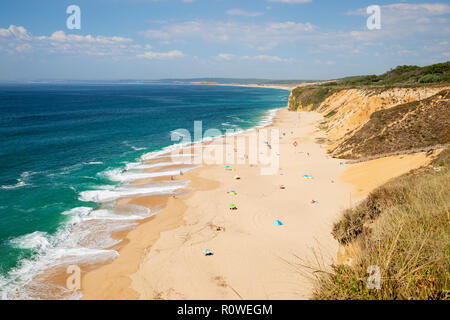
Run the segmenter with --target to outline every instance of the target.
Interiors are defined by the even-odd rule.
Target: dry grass
[[[314,299],[449,299],[450,241],[450,171],[448,167],[449,152],[445,152],[437,161],[440,170],[423,170],[396,179],[374,191],[363,203],[353,209],[346,211],[342,220],[336,224],[333,233],[337,240],[343,245],[356,240],[362,245],[358,262],[351,266],[333,266],[332,273],[317,273]],[[381,272],[381,289],[369,290],[366,284],[368,277],[367,268],[372,265],[380,266]]]

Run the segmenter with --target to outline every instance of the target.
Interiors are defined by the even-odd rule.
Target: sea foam
[[[80,201],[91,202],[95,202],[99,203],[104,202],[113,201],[121,197],[141,195],[151,195],[168,194],[172,194],[175,190],[183,188],[188,184],[188,181],[180,181],[170,184],[163,184],[144,187],[140,188],[126,187],[119,187],[113,190],[96,190],[84,191],[80,193],[79,198]]]

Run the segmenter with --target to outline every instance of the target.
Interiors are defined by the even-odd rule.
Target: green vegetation
[[[290,110],[304,109],[313,110],[317,109],[329,96],[344,89],[367,87],[374,88],[381,88],[415,86],[450,83],[450,61],[423,67],[413,66],[399,66],[381,75],[372,75],[348,77],[329,82],[325,82],[322,84],[300,87],[293,90],[289,101],[289,106]]]
[[[309,108],[310,110],[314,110],[324,101],[330,96],[335,93],[341,90],[340,88],[336,88],[328,86],[318,85],[319,86],[314,86],[298,87],[291,91],[291,95],[289,101],[289,108],[292,110],[297,110],[299,107],[304,108]]]
[[[337,113],[336,111],[331,111],[323,117],[328,118],[329,118],[333,116],[333,115]]]
[[[360,204],[352,209],[346,210],[342,219],[334,225],[333,235],[343,245],[356,242],[360,248],[356,263],[351,266],[342,265],[334,266],[332,273],[319,273],[314,294],[315,299],[449,299],[450,277],[450,178],[449,162],[450,151],[445,149],[434,162],[435,168],[422,169],[395,179],[374,191]],[[368,277],[367,268],[374,265],[381,268],[381,289],[369,290],[366,284]]]
[[[387,86],[410,85],[438,83],[446,83],[450,82],[450,61],[423,67],[403,65],[405,66],[399,66],[379,76],[374,75],[364,76],[360,76],[345,78],[338,80],[336,84],[347,86]]]

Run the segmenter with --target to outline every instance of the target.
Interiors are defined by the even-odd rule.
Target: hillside
[[[449,72],[450,62],[420,68],[415,66],[400,66],[380,76],[366,76],[366,80],[354,77],[341,79],[335,82],[318,85],[298,87],[292,91],[289,100],[289,110],[315,111],[319,112],[325,117],[319,128],[326,132],[326,143],[328,151],[335,157],[351,159],[359,159],[393,153],[413,151],[417,149],[450,144],[450,108],[449,93],[450,87]],[[426,76],[440,74],[439,83],[426,84],[419,80]],[[390,84],[381,86],[375,84]],[[362,82],[368,85],[361,86]],[[367,82],[369,78],[373,80]]]
[[[352,263],[342,262],[333,266],[331,272],[317,272],[316,285],[314,299],[320,299],[390,300],[409,299],[431,300],[450,299],[449,291],[450,287],[449,275],[450,265],[449,253],[450,245],[450,193],[450,179],[449,162],[450,154],[448,150],[441,153],[428,168],[420,169],[392,180],[374,191],[360,204],[343,212],[343,217],[334,224],[333,235],[340,244],[342,251],[352,258]],[[369,265],[380,267],[380,289],[370,289],[367,285]],[[321,266],[315,269],[322,270]]]
[[[450,102],[450,90],[446,89],[428,98],[394,106],[394,107],[374,112],[370,115],[370,119],[355,133],[350,137],[342,142],[334,149],[330,150],[335,157],[346,158],[358,158],[375,156],[379,154],[386,154],[393,153],[421,148],[432,147],[436,145],[445,145],[450,143],[450,114],[449,110]]]
[[[362,89],[377,88],[388,89],[394,87],[400,88],[417,87],[422,87],[431,85],[450,84],[450,61],[423,67],[413,66],[399,66],[381,75],[372,75],[348,77],[331,81],[323,82],[322,84],[295,88],[292,92],[289,101],[289,108],[292,110],[302,109],[303,110],[315,110],[326,99],[335,93],[347,89]]]
[[[335,84],[339,85],[374,86],[387,86],[410,85],[441,83],[450,83],[450,61],[447,62],[421,67],[410,65],[399,66],[379,76],[374,75],[350,77],[337,80]]]
[[[308,111],[313,110],[322,114],[324,119],[317,128],[325,134],[321,140],[332,157],[359,160],[366,170],[372,161],[385,160],[388,155],[400,154],[400,161],[405,165],[405,154],[421,151],[431,160],[430,164],[391,180],[372,191],[365,199],[359,199],[355,206],[343,211],[342,216],[334,225],[333,235],[340,245],[336,263],[330,271],[322,266],[310,267],[316,270],[314,299],[449,299],[450,201],[449,191],[450,178],[448,166],[450,159],[450,95],[449,62],[420,68],[415,66],[400,66],[379,76],[350,77],[319,85],[299,87],[292,91],[289,100],[289,110]],[[381,273],[380,288],[371,290],[367,284],[369,266],[377,266]],[[384,157],[376,160],[365,161],[369,159]]]

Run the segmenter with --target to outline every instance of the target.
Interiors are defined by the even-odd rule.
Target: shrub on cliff
[[[291,97],[289,103],[289,108],[292,110],[296,110],[300,108],[308,111],[317,109],[323,101],[325,101],[328,97],[342,89],[332,86],[320,85],[318,86],[299,87],[291,91]]]
[[[429,74],[424,76],[419,79],[419,83],[437,83],[441,81],[441,77],[437,75],[433,74]]]

